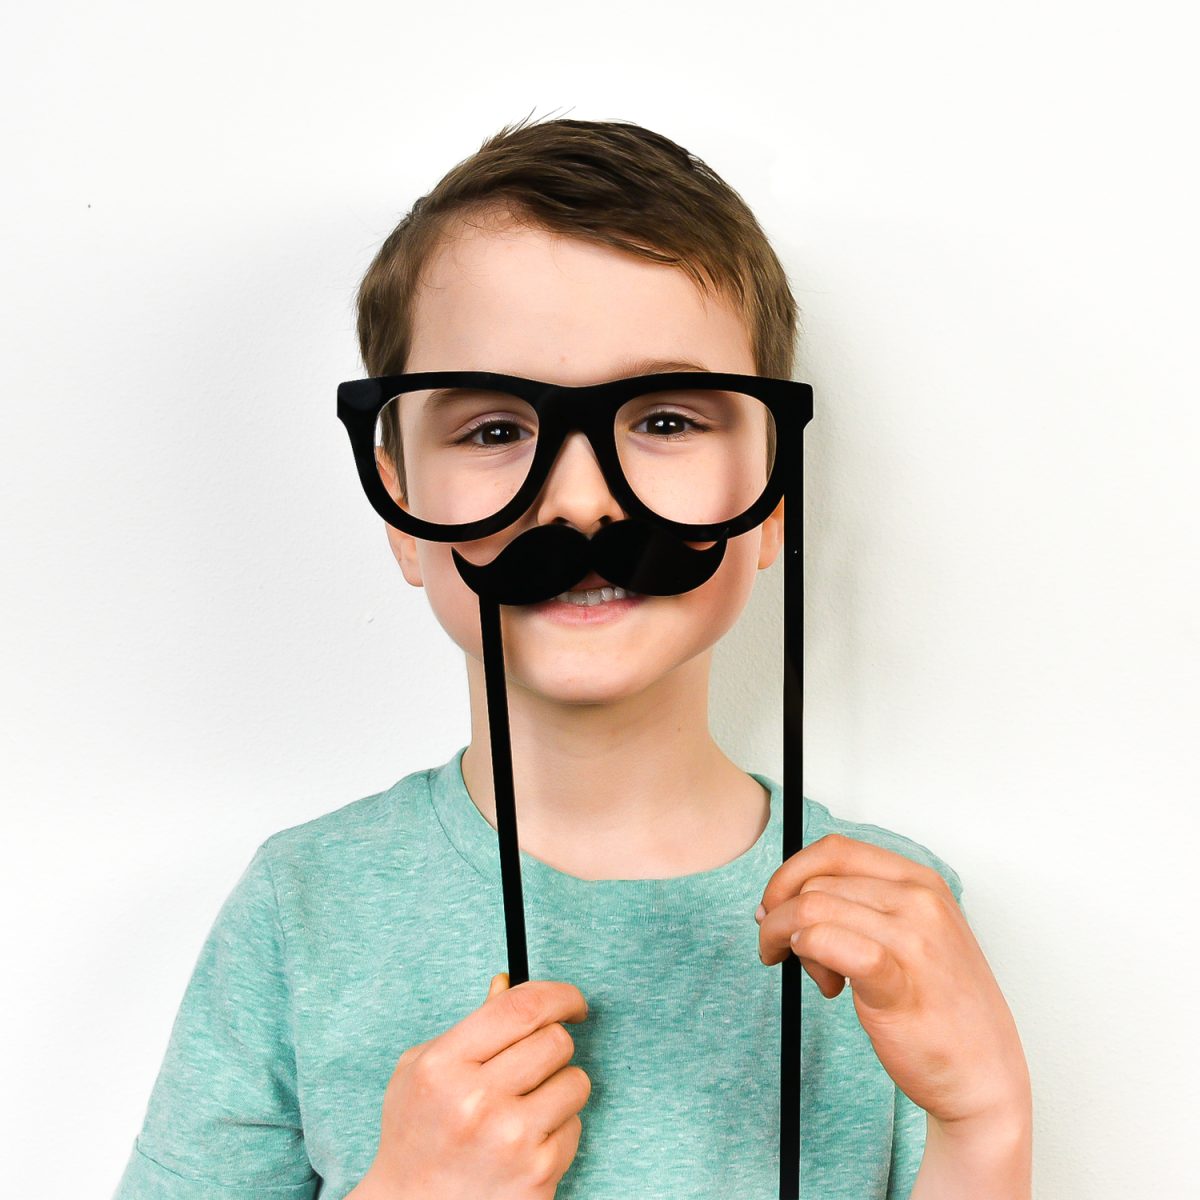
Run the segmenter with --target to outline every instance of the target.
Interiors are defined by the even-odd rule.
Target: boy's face
[[[430,262],[417,303],[408,372],[456,370],[492,371],[566,385],[583,385],[662,370],[697,368],[715,372],[756,373],[747,330],[739,314],[724,300],[706,299],[684,272],[606,247],[540,230],[462,227],[461,238],[445,242]],[[544,606],[501,606],[505,666],[510,682],[564,703],[613,702],[638,693],[711,646],[733,625],[748,599],[757,570],[772,564],[782,544],[783,501],[763,525],[729,540],[721,566],[704,585],[678,596],[643,596],[606,621],[556,621]],[[628,516],[611,496],[589,443],[577,430],[567,437],[541,493],[520,520],[494,536],[454,546],[470,562],[490,562],[509,541],[536,524],[568,523],[589,536],[605,524]],[[384,526],[407,582],[424,587],[439,623],[465,652],[482,662],[478,597],[463,582],[451,558],[452,544],[429,542]],[[391,495],[403,504],[393,479],[384,477]],[[644,365],[642,360],[659,360],[668,365]]]

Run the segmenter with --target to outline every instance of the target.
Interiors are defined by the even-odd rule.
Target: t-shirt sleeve
[[[202,948],[178,1012],[139,1136],[112,1200],[313,1200],[321,1183],[307,1158],[298,1101],[285,937],[280,923],[266,842],[257,851],[223,905]]]
[[[886,1200],[909,1200],[924,1155],[927,1127],[927,1114],[898,1087],[894,1088],[893,1133]],[[964,916],[966,912],[962,899],[962,885],[958,874],[948,869],[943,874]]]

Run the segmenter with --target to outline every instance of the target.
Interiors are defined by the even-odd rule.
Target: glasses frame
[[[796,435],[813,418],[812,387],[806,383],[745,374],[683,371],[634,376],[592,385],[559,385],[488,371],[435,371],[373,377],[339,383],[337,391],[337,416],[347,430],[360,481],[373,510],[388,524],[421,539],[437,542],[464,542],[489,536],[518,521],[541,491],[568,434],[578,430],[589,440],[612,496],[629,516],[657,522],[684,540],[710,540],[733,536],[759,525],[776,506],[784,494],[785,467]],[[375,455],[375,433],[379,412],[400,391],[453,387],[478,388],[508,393],[530,404],[539,420],[537,444],[527,477],[513,497],[493,515],[466,523],[440,524],[419,519],[395,502],[382,483]],[[755,396],[768,408],[775,422],[775,452],[770,475],[759,498],[738,516],[722,522],[699,524],[676,522],[651,510],[634,494],[621,467],[614,434],[615,416],[622,405],[637,396],[678,388],[735,391]]]

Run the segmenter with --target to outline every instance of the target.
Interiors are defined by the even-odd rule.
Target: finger
[[[797,959],[816,984],[822,995],[827,999],[836,998],[844,989],[848,981],[845,977],[825,967],[809,958],[797,955]]]
[[[569,1168],[576,1155],[582,1132],[581,1118],[575,1113],[539,1145],[534,1153],[536,1176],[546,1183],[557,1183]]]
[[[518,1098],[515,1102],[521,1107],[540,1134],[548,1134],[557,1129],[572,1116],[580,1112],[586,1104],[591,1092],[591,1080],[580,1067],[572,1065],[562,1068],[529,1094]]]
[[[884,941],[896,938],[896,928],[885,923],[896,919],[867,906],[859,905],[835,894],[823,893],[818,896],[807,890],[785,902],[771,912],[759,927],[760,957],[767,966],[783,961],[794,953],[826,999],[834,998],[841,993],[847,983],[845,973],[811,956],[798,953],[794,939],[797,933],[807,926],[821,922],[832,922]]]
[[[486,1061],[541,1027],[556,1021],[579,1022],[587,1017],[587,1003],[577,987],[566,982],[535,980],[521,983],[492,997],[446,1032],[439,1040],[448,1059],[481,1063]]]
[[[508,1095],[523,1095],[533,1091],[559,1070],[570,1063],[575,1048],[573,1039],[563,1024],[556,1022],[541,1028],[482,1064],[488,1086],[496,1088]]]
[[[759,951],[761,960],[768,966],[783,961],[792,951],[791,937],[799,930],[820,922],[830,922],[859,933],[898,950],[902,936],[898,917],[834,894],[815,890],[807,890],[782,902],[765,917],[759,928]]]
[[[897,882],[921,883],[928,887],[946,886],[938,871],[891,851],[835,833],[826,835],[792,855],[779,866],[769,880],[762,896],[762,903],[768,913],[782,901],[798,893],[807,879],[819,875],[848,875],[867,876]]]
[[[923,885],[907,881],[898,882],[869,876],[853,875],[814,875],[805,880],[797,895],[812,891],[819,891],[838,896],[874,909],[884,914],[898,914],[907,909],[912,899],[917,892],[926,890]]]
[[[488,1000],[501,992],[509,989],[509,976],[507,972],[503,972],[493,976],[490,982],[487,997]]]
[[[911,984],[900,963],[884,945],[862,934],[830,923],[816,923],[798,932],[792,945],[798,957],[811,959],[849,979],[857,1001],[877,1010],[899,1009],[909,1003]]]
[[[846,977],[810,958],[797,954],[800,964],[808,974],[826,1000],[832,1000],[846,987]],[[764,958],[761,940],[758,955],[764,966],[771,966],[783,961],[797,952],[789,943],[785,954],[776,954],[770,958]],[[775,913],[778,920],[780,910],[776,908]]]

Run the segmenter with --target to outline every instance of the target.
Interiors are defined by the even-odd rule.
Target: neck
[[[506,679],[519,843],[521,849],[560,870],[582,878],[664,878],[715,869],[751,848],[769,820],[769,797],[765,789],[725,756],[708,732],[707,703],[711,651],[706,651],[668,673],[642,692],[611,703],[562,703],[524,688],[510,677]],[[483,664],[467,656],[473,734],[462,761],[463,777],[472,800],[494,829],[496,820]]]

